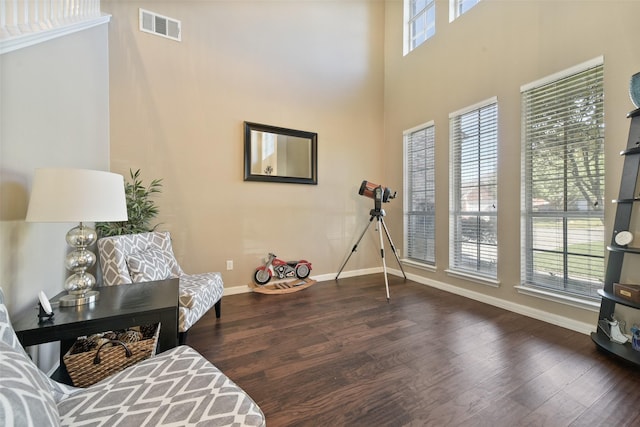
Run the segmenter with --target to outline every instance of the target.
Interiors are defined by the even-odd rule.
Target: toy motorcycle
[[[305,260],[295,261],[284,261],[277,258],[275,254],[269,253],[267,261],[264,265],[257,268],[254,274],[254,279],[257,284],[264,285],[270,281],[272,276],[275,275],[280,279],[295,277],[303,279],[309,276],[311,269],[311,263]]]

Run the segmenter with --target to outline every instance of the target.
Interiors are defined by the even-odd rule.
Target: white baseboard
[[[414,274],[408,273],[407,278],[417,283],[435,288],[510,311],[519,314],[539,320],[587,335],[595,331],[595,325],[579,321],[563,316],[554,314],[527,306],[466,289],[454,286],[446,283],[430,279]],[[340,277],[345,278],[378,273],[383,271],[382,267],[341,272]],[[224,291],[224,295],[230,295],[251,292],[251,288],[247,285],[239,286],[225,287]],[[310,277],[313,279],[319,281],[335,280],[337,274],[333,273]],[[388,273],[402,278],[402,273],[400,270],[388,268]]]
[[[421,276],[409,273],[407,278],[418,283],[468,298],[526,316],[587,335],[595,331],[595,325],[579,321],[563,316],[554,314],[527,306],[466,289],[454,286],[446,283],[425,278]],[[390,268],[389,273],[402,277],[402,273],[398,270],[391,270]]]
[[[223,296],[227,296],[232,295],[245,293],[252,292],[251,288],[247,285],[243,285],[239,286],[225,287],[224,288]]]

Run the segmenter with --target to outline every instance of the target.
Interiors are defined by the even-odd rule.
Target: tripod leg
[[[389,288],[387,274],[386,264],[385,260],[384,247],[382,233],[382,227],[378,226],[379,236],[380,245],[380,249],[382,260],[384,276],[385,281],[386,293],[387,302],[389,302],[390,298],[389,293]],[[379,218],[378,221],[381,222],[382,218]]]
[[[401,270],[405,280],[407,279],[405,272],[399,258],[397,254],[397,252],[387,228],[386,223],[385,224],[383,217],[379,220],[381,221],[385,231],[386,235],[396,259]]]
[[[375,217],[375,216],[372,215],[369,221],[363,230],[358,240],[354,246],[339,270],[335,278],[336,281],[349,260],[351,256],[356,250],[368,228]]]

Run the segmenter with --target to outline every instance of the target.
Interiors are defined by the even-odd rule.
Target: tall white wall
[[[101,26],[0,55],[0,286],[3,290],[11,313],[25,309],[35,303],[38,291],[42,290],[50,297],[63,290],[63,283],[67,273],[63,266],[67,248],[65,233],[75,224],[25,223],[25,218],[34,170],[39,167],[75,167],[104,170],[109,170],[108,50],[107,25]],[[42,353],[41,366],[46,370],[57,360],[55,351]]]

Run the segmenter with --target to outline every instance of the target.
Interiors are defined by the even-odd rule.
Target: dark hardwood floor
[[[640,426],[640,370],[597,350],[588,336],[399,278],[390,276],[391,301],[386,302],[383,276],[379,274],[318,283],[303,291],[283,295],[243,294],[224,297],[221,318],[216,320],[213,309],[190,330],[187,341],[253,397],[264,412],[269,427],[308,425],[327,426]]]

